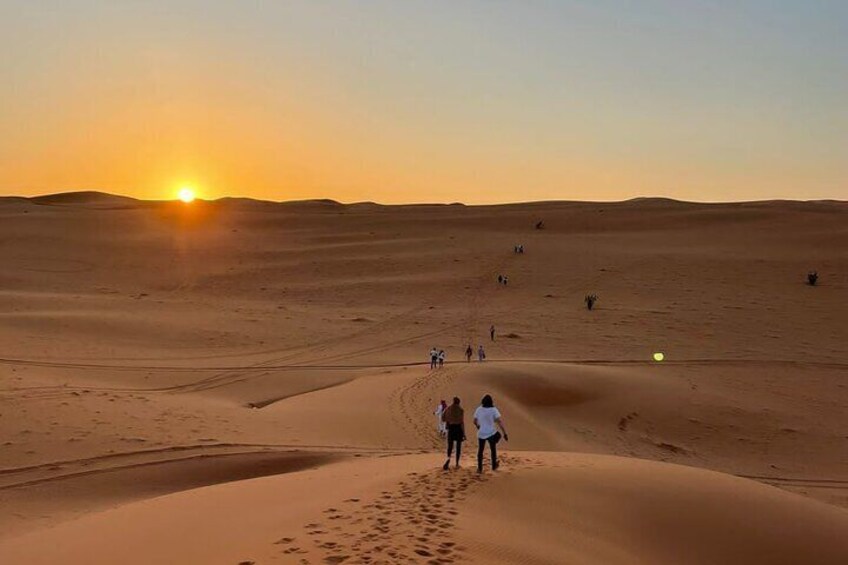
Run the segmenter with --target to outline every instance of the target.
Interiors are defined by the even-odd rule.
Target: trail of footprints
[[[490,471],[479,476],[473,467],[453,470],[411,473],[392,491],[383,491],[377,499],[364,504],[357,498],[348,499],[336,507],[325,509],[323,521],[304,525],[305,538],[285,537],[275,543],[283,547],[282,553],[292,558],[299,557],[300,565],[325,564],[362,564],[371,565],[403,563],[437,565],[461,562],[465,548],[457,544],[453,538],[459,503],[471,492],[495,477]],[[527,462],[518,457],[506,456],[503,460],[505,464],[498,473],[508,473]],[[324,556],[316,560],[312,556],[316,551]]]
[[[443,441],[436,432],[435,423],[432,413],[436,400],[429,398],[425,391],[430,390],[437,384],[447,382],[455,376],[457,369],[450,367],[430,371],[407,386],[393,393],[391,405],[398,407],[400,413],[394,417],[424,444],[437,448],[441,448]],[[433,426],[422,426],[421,422],[433,421]]]

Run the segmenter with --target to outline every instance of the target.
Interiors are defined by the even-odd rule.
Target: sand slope
[[[507,456],[507,471],[480,477],[470,470],[434,471],[430,455],[402,456],[341,463],[320,469],[220,485],[126,506],[0,544],[0,556],[13,562],[160,563],[318,562],[551,563],[708,563],[745,564],[842,563],[848,556],[848,512],[747,480],[691,468],[619,457],[524,452],[519,456]]]
[[[681,466],[605,456],[561,456],[528,457],[531,470],[519,470],[499,480],[494,497],[481,491],[471,496],[458,524],[465,533],[460,537],[479,562],[520,563],[628,564],[635,563],[749,564],[841,563],[848,557],[848,541],[844,536],[848,523],[848,512],[747,480]]]
[[[505,206],[386,206],[315,201],[281,204],[234,199],[188,206],[83,193],[0,202],[0,561],[106,563],[375,562],[682,563],[828,563],[845,561],[845,509],[848,505],[848,323],[848,206],[840,202],[772,202],[706,205],[651,199],[617,203],[539,203]],[[438,399],[459,395],[469,414],[486,391],[493,394],[511,430],[502,473],[476,478],[468,452],[464,470],[444,474],[433,410]],[[425,353],[434,345],[448,351],[447,367],[429,371]],[[466,344],[487,346],[487,363],[464,363]],[[596,311],[587,312],[581,298],[590,291],[601,295]],[[821,274],[819,287],[803,284],[810,268]],[[496,285],[497,274],[509,274],[510,286]],[[654,351],[664,351],[667,363],[651,362]]]

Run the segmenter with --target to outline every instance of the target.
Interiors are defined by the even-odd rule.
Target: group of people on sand
[[[477,432],[478,445],[477,456],[477,472],[482,473],[485,450],[487,443],[490,451],[492,469],[497,470],[499,466],[497,454],[497,445],[501,439],[509,440],[501,413],[495,406],[491,395],[486,394],[473,414],[473,422]],[[459,397],[454,397],[450,406],[442,399],[434,411],[437,421],[437,428],[439,435],[447,440],[447,456],[443,466],[444,471],[449,469],[452,457],[455,453],[455,467],[460,468],[462,445],[466,440],[464,413]],[[430,369],[441,368],[444,364],[446,356],[444,351],[433,347],[430,352]],[[470,342],[465,349],[466,362],[470,362],[475,352]],[[482,362],[487,357],[482,343],[477,349],[478,362]],[[509,280],[507,275],[499,274],[497,280],[500,285],[508,286]],[[515,244],[513,253],[524,254],[524,244]],[[490,328],[490,340],[495,341],[495,327],[493,324]],[[544,223],[540,221],[535,225],[536,229],[544,229]],[[598,298],[593,296],[592,304]]]
[[[443,368],[446,358],[446,354],[444,350],[439,350],[434,345],[430,352],[430,369]]]
[[[497,470],[499,466],[497,454],[497,445],[501,439],[509,440],[501,413],[494,405],[491,395],[487,394],[482,398],[480,406],[474,411],[473,422],[477,430],[478,447],[477,458],[477,472],[482,473],[485,448],[489,444],[492,469]],[[449,470],[452,457],[455,452],[455,468],[459,468],[461,455],[462,444],[466,439],[464,413],[459,397],[454,397],[450,406],[443,399],[437,407],[435,412],[439,434],[447,439],[447,457],[442,469]]]
[[[444,350],[433,347],[430,351],[430,369],[438,369],[444,366],[446,359],[446,354]],[[478,361],[483,362],[486,358],[486,353],[483,345],[480,343],[476,351]],[[471,361],[474,354],[474,350],[471,344],[468,344],[465,350],[465,355],[467,362]]]
[[[465,354],[467,362],[470,362],[474,354],[474,351],[471,344],[468,344],[465,351]],[[477,353],[478,361],[481,362],[485,360],[486,354],[482,344],[478,346]]]

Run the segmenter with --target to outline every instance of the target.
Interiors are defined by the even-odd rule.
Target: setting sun
[[[195,193],[193,189],[189,187],[184,187],[179,190],[178,194],[178,198],[182,201],[186,203],[192,202],[195,198]]]

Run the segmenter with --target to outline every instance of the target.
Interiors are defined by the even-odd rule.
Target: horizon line
[[[620,200],[597,200],[557,199],[504,201],[485,203],[468,203],[460,201],[427,201],[388,203],[366,200],[348,202],[322,197],[286,200],[272,200],[248,196],[227,195],[216,198],[195,198],[199,202],[214,203],[229,200],[240,200],[268,204],[322,203],[343,206],[366,205],[387,206],[461,206],[472,207],[556,203],[611,204],[627,203],[637,201],[664,201],[685,204],[707,205],[771,203],[783,202],[792,203],[829,203],[848,204],[848,200],[827,198],[815,199],[800,199],[780,198],[745,200],[684,200],[667,196],[656,195],[650,196],[642,195]],[[99,190],[67,190],[69,191],[52,192],[27,196],[12,194],[0,195],[0,199],[45,200],[49,199],[76,196],[105,197],[149,203],[162,203],[179,202],[178,198],[143,198]]]

